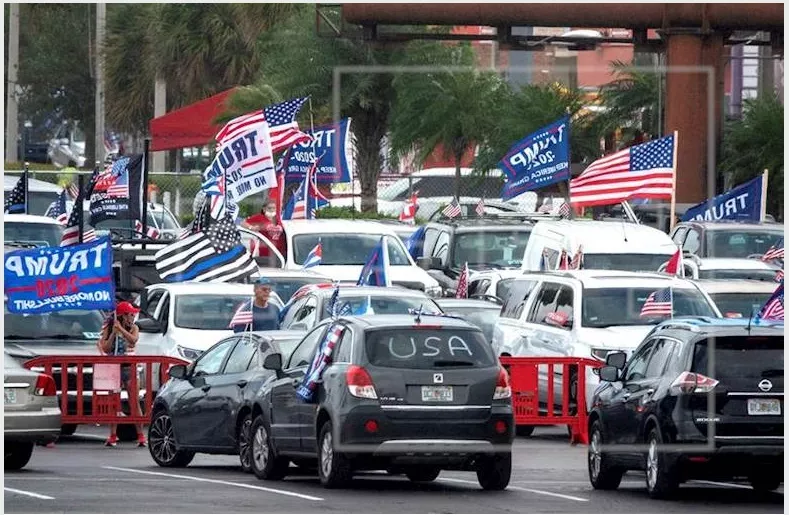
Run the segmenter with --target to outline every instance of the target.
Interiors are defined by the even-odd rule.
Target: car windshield
[[[764,379],[783,383],[784,371],[784,338],[775,336],[767,337],[762,336],[744,337],[727,336],[714,338],[714,348],[710,346],[707,339],[695,343],[692,371],[713,377],[726,386],[735,387],[746,384],[752,388]],[[714,374],[709,368],[709,355],[714,351]]]
[[[409,180],[413,190],[419,190],[419,198],[427,199],[433,197],[448,197],[455,189],[455,175],[447,175],[418,177],[410,179],[402,179],[386,189],[380,196],[382,200],[403,201],[409,197]],[[483,176],[467,176],[460,181],[460,190],[456,193],[462,197],[479,197],[481,191],[499,191],[503,182],[502,177],[493,175]]]
[[[765,281],[771,282],[775,280],[777,270],[763,269],[759,270],[751,269],[714,269],[712,270],[699,270],[699,279],[717,279],[736,280],[734,279]]]
[[[375,295],[345,294],[340,293],[337,308],[341,315],[397,314],[404,315],[409,314],[409,310],[422,308],[424,313],[442,313],[441,308],[431,299],[419,296],[410,297],[404,296],[393,296],[382,292]],[[324,305],[323,319],[331,316],[328,301]]]
[[[58,224],[33,223],[21,222],[10,222],[6,221],[4,224],[4,241],[13,242],[23,242],[36,244],[40,246],[59,246],[64,228]]]
[[[530,235],[530,231],[524,230],[506,230],[498,231],[462,232],[455,235],[452,263],[455,268],[462,268],[466,262],[470,268],[499,268],[520,267],[527,243]]]
[[[187,329],[210,330],[229,330],[229,324],[235,312],[242,303],[250,301],[252,296],[250,291],[250,295],[191,294],[185,295],[179,295],[175,297],[175,311],[174,322],[175,326]],[[279,304],[272,300],[271,303],[281,309]]]
[[[306,276],[304,277],[268,277],[272,284],[272,288],[283,301],[287,302],[296,291],[303,286],[311,284],[317,284],[325,282],[327,280],[319,278]]]
[[[515,278],[507,278],[499,281],[496,286],[496,291],[495,296],[502,300],[506,302],[509,296],[510,289]]]
[[[365,343],[366,356],[372,365],[382,367],[406,369],[424,369],[439,370],[453,368],[477,368],[494,366],[496,362],[492,349],[481,332],[462,329],[435,329],[402,328],[398,329],[374,330],[367,333]]]
[[[718,309],[725,317],[738,318],[748,318],[757,313],[770,297],[771,293],[767,292],[763,293],[750,293],[722,293],[710,294]]]
[[[169,212],[161,210],[153,211],[149,210],[146,217],[148,222],[148,227],[155,227],[164,230],[177,230],[180,228],[177,222]],[[109,219],[95,223],[94,228],[100,230],[123,229],[134,229],[134,220],[124,219]],[[89,212],[85,212],[85,218],[86,222],[90,220]]]
[[[469,306],[453,306],[445,308],[445,312],[450,315],[461,317],[468,322],[480,328],[488,341],[490,342],[493,334],[493,329],[501,311],[501,307],[491,303],[491,307]]]
[[[735,230],[709,230],[705,231],[706,247],[706,253],[708,257],[731,258],[746,258],[751,255],[764,254],[769,248],[780,240],[784,235],[782,229],[768,228],[763,229]]]
[[[48,209],[51,203],[57,200],[60,192],[54,191],[35,191],[31,189],[28,192],[28,214],[35,215],[44,215]],[[13,189],[4,190],[4,198],[7,198]],[[31,188],[33,187],[31,183]]]
[[[10,313],[5,303],[4,324],[4,337],[7,341],[20,340],[44,340],[48,339],[71,340],[95,340],[99,338],[104,318],[101,312],[96,310],[67,310],[38,314],[24,314]]]
[[[583,258],[583,268],[587,269],[600,270],[637,271],[646,271],[653,272],[658,270],[662,264],[666,262],[671,258],[671,254],[590,254],[584,253]]]
[[[667,315],[652,314],[642,317],[641,310],[650,295],[661,288],[630,287],[616,288],[584,289],[582,305],[582,327],[601,328],[612,326],[652,325],[671,317]],[[682,289],[675,288],[671,290],[673,298],[673,316],[699,316],[716,317],[715,312],[704,296],[698,290],[686,288]]]
[[[293,240],[294,248],[294,263],[301,265],[309,253],[320,241],[322,253],[321,265],[364,265],[372,250],[381,240],[382,234],[331,233],[327,234],[305,234],[294,236]],[[393,266],[400,265],[411,265],[405,248],[398,237],[387,238],[388,246],[389,264]]]

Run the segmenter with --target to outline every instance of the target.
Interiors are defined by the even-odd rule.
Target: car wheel
[[[76,432],[77,426],[76,424],[65,424],[61,426],[60,436],[71,436]]]
[[[529,437],[533,434],[535,427],[533,426],[522,425],[518,425],[517,427],[516,425],[516,435],[518,436],[525,437]]]
[[[646,482],[648,494],[655,499],[666,499],[672,497],[679,487],[679,482],[674,465],[670,457],[664,452],[659,451],[658,446],[664,442],[660,431],[656,428],[652,428],[647,438],[648,451],[645,460]]]
[[[331,421],[326,421],[323,425],[320,432],[318,444],[318,468],[320,481],[325,488],[338,488],[344,486],[350,481],[352,474],[350,463],[346,456],[340,453],[336,452],[335,448]]]
[[[759,493],[766,493],[774,491],[779,488],[783,478],[781,474],[773,474],[758,473],[749,476],[749,482],[754,490]]]
[[[410,481],[415,482],[430,482],[435,480],[439,476],[441,469],[434,467],[420,467],[418,468],[414,468],[406,471],[406,475]]]
[[[15,443],[7,442],[5,448],[5,470],[18,470],[24,467],[29,461],[32,455],[34,443],[30,442],[25,442]]]
[[[262,415],[258,415],[253,421],[250,432],[251,448],[251,459],[250,463],[252,471],[258,479],[267,480],[280,480],[284,478],[288,472],[289,460],[276,455],[271,442],[270,430],[265,420]]]
[[[193,460],[195,453],[190,451],[178,450],[175,435],[171,418],[165,411],[160,411],[155,413],[148,431],[148,445],[149,451],[152,457],[157,464],[162,467],[174,468],[185,467]]]
[[[512,467],[512,456],[510,452],[505,454],[498,454],[483,458],[478,465],[476,472],[479,483],[484,490],[504,490],[508,485],[511,477]]]
[[[588,470],[590,482],[595,489],[602,490],[613,490],[617,489],[621,482],[624,471],[612,465],[610,456],[602,452],[602,447],[605,442],[603,436],[601,422],[595,421],[591,427],[590,443],[588,449]]]
[[[243,472],[248,473],[252,472],[251,462],[252,458],[251,451],[251,429],[253,421],[251,414],[247,414],[244,418],[239,428],[238,441],[240,463]]]

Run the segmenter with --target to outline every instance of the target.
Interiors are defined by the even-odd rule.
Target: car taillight
[[[356,365],[352,365],[347,369],[346,376],[346,380],[350,394],[355,397],[371,399],[377,399],[377,395],[371,378],[368,372],[362,367]]]
[[[51,376],[40,374],[37,378],[35,387],[34,394],[38,396],[55,396],[57,392],[55,380]]]
[[[497,380],[496,386],[493,397],[494,400],[506,399],[511,397],[512,393],[509,381],[509,376],[507,372],[504,368],[500,368]]]
[[[688,394],[693,393],[707,393],[712,391],[719,382],[718,380],[697,373],[687,372],[687,371],[680,374],[671,385],[671,389],[676,392]]]

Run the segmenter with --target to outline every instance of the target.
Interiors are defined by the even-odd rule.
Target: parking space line
[[[512,490],[521,491],[555,497],[580,502],[588,502],[589,500],[584,498],[540,490],[526,488],[515,486],[508,486],[507,489]],[[444,481],[478,485],[478,482],[453,478],[440,478],[439,481]]]
[[[260,486],[228,481],[175,474],[134,469],[109,466],[103,466],[104,469],[133,473],[158,476],[179,479],[186,479],[201,482],[211,483],[263,491],[271,493],[299,498],[312,501],[323,501],[323,498],[285,490],[264,487]]]
[[[752,486],[738,484],[734,483],[729,483],[721,482],[706,480],[692,480],[692,482],[697,483],[709,484],[710,485],[726,487],[752,490]]]
[[[4,487],[4,491],[5,491],[17,494],[45,500],[54,500],[55,498],[53,497],[28,491],[22,490],[6,487]]]

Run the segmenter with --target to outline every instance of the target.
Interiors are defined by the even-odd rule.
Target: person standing
[[[104,327],[98,343],[100,354],[120,356],[133,354],[139,337],[138,327],[134,323],[134,317],[140,310],[124,300],[118,304],[111,319]],[[132,368],[136,371],[136,367],[124,364],[121,368],[121,386],[127,393],[132,416],[141,416],[137,385],[132,385],[131,380]],[[117,443],[117,424],[111,424],[109,437],[104,444],[109,447],[115,447]],[[139,447],[146,447],[146,442],[142,424],[136,424],[137,434],[137,442]]]
[[[254,297],[251,303],[252,304],[251,331],[280,330],[279,313],[279,309],[269,301],[272,290],[272,282],[267,278],[260,278],[255,282],[254,291]],[[250,323],[238,323],[233,325],[234,333],[244,332]],[[235,314],[234,319],[239,316],[239,313],[246,308],[243,307]]]
[[[286,241],[283,227],[277,217],[277,212],[275,200],[268,200],[259,214],[256,214],[246,218],[242,223],[242,227],[259,232],[267,238],[279,251],[283,256],[286,255]],[[268,249],[264,247],[260,249],[261,256],[268,256]]]

